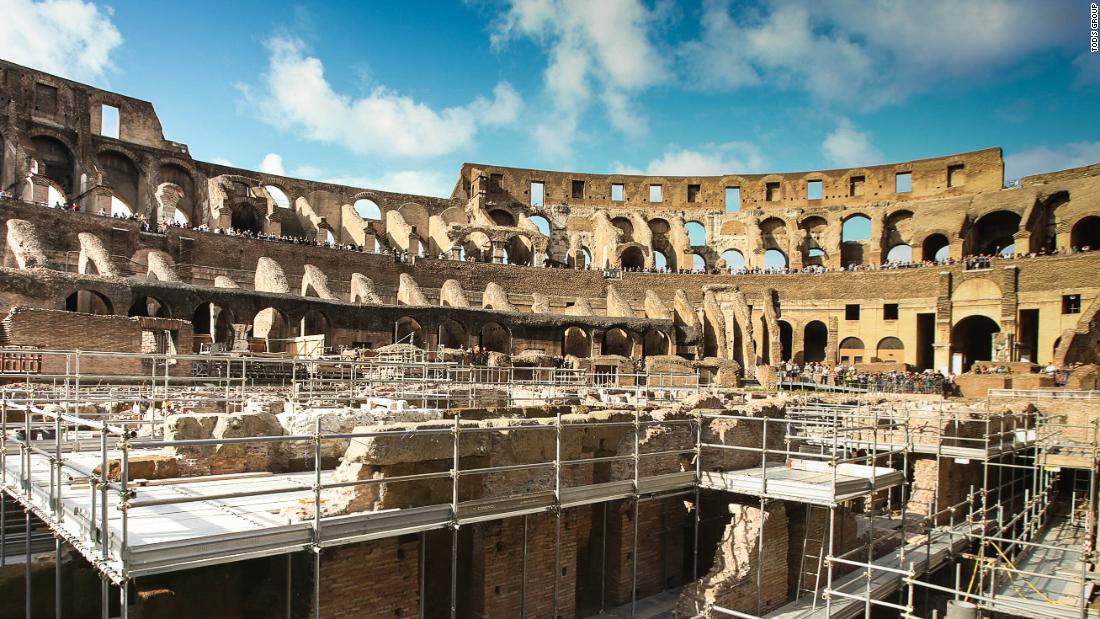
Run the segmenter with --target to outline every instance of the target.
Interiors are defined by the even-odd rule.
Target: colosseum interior
[[[862,168],[778,174],[681,177],[603,175],[463,164],[450,199],[392,193],[278,176],[194,160],[185,144],[165,139],[152,104],[0,61],[0,215],[5,227],[0,275],[0,457],[0,617],[534,617],[1050,617],[1097,618],[1097,474],[1100,446],[1100,164],[1031,176],[1006,189],[1000,148]],[[104,110],[119,114],[118,135],[101,134]]]

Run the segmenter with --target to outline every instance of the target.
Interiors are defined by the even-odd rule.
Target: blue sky
[[[993,146],[1004,146],[1009,178],[1100,161],[1100,54],[1089,52],[1088,1],[924,0],[920,2],[685,2],[629,0],[534,0],[443,2],[170,2],[158,0],[0,0],[0,11],[11,21],[0,44],[0,57],[154,102],[168,138],[189,144],[194,157],[290,175],[431,195],[449,195],[462,161],[540,168],[678,175],[810,170],[914,159]]]

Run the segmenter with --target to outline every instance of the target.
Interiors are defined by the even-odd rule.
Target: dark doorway
[[[917,315],[917,347],[916,352],[917,368],[923,370],[932,368],[934,363],[935,313],[921,313]]]

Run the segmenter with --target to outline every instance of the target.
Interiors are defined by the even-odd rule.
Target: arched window
[[[1100,217],[1096,216],[1089,216],[1083,218],[1074,224],[1071,233],[1071,247],[1079,249],[1084,249],[1095,250],[1100,249]]]
[[[823,322],[815,320],[807,324],[804,330],[804,345],[803,362],[820,362],[825,360],[828,335],[828,331],[826,326]]]
[[[693,255],[693,271],[700,272],[704,272],[706,269],[706,262],[704,257],[697,253]]]
[[[1000,331],[999,325],[991,318],[981,315],[973,315],[964,318],[954,325],[951,332],[952,370],[969,371],[975,361],[987,361],[992,360],[992,336]]]
[[[113,314],[112,306],[107,297],[96,291],[82,289],[73,293],[66,298],[65,308],[67,311],[100,315],[109,315]]]
[[[270,196],[277,206],[277,207],[287,209],[291,207],[290,200],[283,190],[273,185],[269,185],[264,187]]]
[[[856,215],[845,220],[842,226],[842,242],[858,242],[871,240],[871,221],[868,217],[861,215]]]
[[[685,225],[691,245],[694,246],[701,246],[706,245],[706,232],[705,227],[702,223],[695,221],[689,221]]]
[[[738,270],[745,268],[745,260],[743,254],[739,251],[735,249],[728,249],[721,254],[721,258],[725,261],[727,269]]]
[[[784,269],[788,267],[788,263],[787,256],[782,251],[775,249],[770,249],[765,252],[765,267],[769,269]]]
[[[365,198],[361,198],[354,203],[353,208],[358,215],[363,219],[372,220],[382,220],[381,210],[378,205],[372,200]]]
[[[539,215],[529,216],[530,221],[535,225],[544,236],[550,236],[551,232],[551,226],[549,221],[544,217]]]
[[[122,218],[130,217],[133,213],[130,207],[124,202],[116,196],[112,196],[111,201],[111,215],[117,217],[124,217]]]
[[[890,336],[882,339],[878,344],[876,352],[876,356],[879,361],[888,362],[904,362],[904,343],[897,337]]]
[[[563,355],[569,355],[581,358],[588,358],[591,354],[591,342],[588,333],[583,329],[575,326],[566,328],[562,336],[562,351]]]
[[[946,236],[937,233],[928,236],[924,241],[922,245],[922,249],[923,259],[939,262],[944,262],[949,258],[950,252],[949,242]]]
[[[840,361],[843,363],[863,363],[866,359],[864,342],[856,337],[847,337],[840,342],[839,349]]]
[[[891,248],[887,254],[887,262],[898,263],[904,263],[911,262],[913,255],[911,246],[904,244],[899,244]]]
[[[170,314],[166,306],[160,300],[150,296],[137,298],[130,308],[127,315],[130,317],[142,317],[171,318]]]
[[[666,256],[663,252],[654,250],[654,264],[657,269],[668,269],[668,260]]]

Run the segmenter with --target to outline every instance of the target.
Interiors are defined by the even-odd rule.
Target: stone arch
[[[806,324],[804,328],[802,362],[824,362],[826,359],[826,353],[828,342],[828,329],[824,322],[818,320],[814,320]]]
[[[327,341],[331,323],[327,315],[319,309],[313,308],[309,308],[303,315],[299,322],[299,332],[301,336],[311,336],[322,335]]]
[[[159,299],[153,296],[142,296],[134,299],[126,315],[132,317],[172,318],[171,313],[168,307]]]
[[[405,316],[400,318],[395,322],[394,331],[394,343],[406,343],[411,344],[419,348],[426,348],[426,342],[424,332],[420,322],[411,316]]]
[[[533,245],[531,240],[526,234],[515,234],[508,238],[505,244],[505,262],[509,264],[526,265],[530,265],[533,259]]]
[[[656,329],[652,329],[645,333],[643,340],[643,356],[669,355],[672,354],[671,345],[671,340],[665,332]]]
[[[461,323],[453,319],[445,319],[439,324],[438,331],[438,340],[440,346],[453,349],[462,348],[468,346],[468,339],[466,327]]]
[[[641,247],[638,244],[633,243],[619,248],[619,260],[620,266],[624,269],[628,269],[639,270],[645,268],[645,255]]]
[[[267,195],[267,199],[274,204],[276,208],[285,209],[292,209],[295,201],[291,199],[290,194],[284,186],[273,183],[269,183],[262,186]]]
[[[65,310],[73,312],[100,315],[113,315],[113,310],[112,304],[107,296],[97,291],[89,289],[78,289],[66,297],[65,302]]]
[[[494,225],[505,227],[516,227],[516,215],[509,210],[501,207],[491,209],[488,213]]]
[[[263,340],[263,351],[278,353],[285,352],[287,340],[291,337],[290,322],[285,313],[274,307],[269,306],[260,310],[255,316],[252,322],[252,336],[257,339]]]
[[[76,172],[74,151],[66,142],[57,137],[46,135],[34,135],[29,141],[32,152],[32,158],[38,162],[37,174],[55,182],[66,196],[71,197],[76,194],[75,177]]]
[[[689,241],[692,246],[703,246],[707,244],[707,239],[706,228],[704,224],[698,221],[692,220],[684,222]]]
[[[562,332],[562,354],[565,356],[572,356],[580,358],[587,358],[591,356],[591,350],[592,346],[590,336],[587,330],[579,326],[571,326],[566,328]]]
[[[628,217],[622,216],[618,216],[611,219],[611,224],[621,232],[620,241],[622,243],[630,243],[634,241],[634,228],[633,224]]]
[[[375,201],[366,197],[360,197],[353,202],[353,209],[360,218],[367,220],[379,221],[383,218],[381,209]]]
[[[429,214],[426,208],[419,204],[410,202],[404,204],[398,208],[398,212],[418,236],[422,238],[426,238],[429,231]]]
[[[913,212],[909,210],[898,210],[888,215],[884,221],[883,238],[883,247],[887,249],[894,246],[903,244],[910,245],[912,241],[913,227]]]
[[[862,339],[852,336],[842,339],[838,347],[840,356],[841,363],[861,363],[866,361],[866,349]]]
[[[112,194],[129,207],[134,214],[143,212],[140,196],[141,173],[135,157],[116,149],[103,149],[96,154],[97,167],[103,176],[104,184],[110,187]]]
[[[950,256],[950,241],[946,234],[939,232],[934,232],[927,235],[921,244],[922,254],[922,259],[930,261],[946,261]]]
[[[746,267],[746,262],[743,254],[739,249],[729,248],[720,253],[720,257],[724,262],[727,269],[739,270]]]
[[[631,334],[625,329],[621,327],[612,327],[604,332],[602,346],[602,354],[607,355],[617,355],[625,357],[629,357],[633,355],[634,340]]]
[[[264,218],[260,211],[248,201],[238,201],[230,206],[231,220],[230,227],[239,231],[259,234],[263,232],[264,228],[263,224]]]
[[[841,229],[841,266],[845,268],[854,265],[861,265],[866,263],[868,245],[871,239],[872,219],[865,214],[856,212],[847,216],[842,220]]]
[[[790,322],[783,320],[778,320],[779,330],[780,354],[780,361],[786,362],[791,360],[793,356],[793,327]]]
[[[992,360],[993,343],[992,339],[994,334],[1000,332],[1000,326],[996,321],[986,315],[976,314],[961,319],[954,324],[951,331],[951,350],[953,357],[960,354],[962,359],[961,367],[964,372],[969,371],[975,361],[987,361]]]
[[[759,226],[761,237],[762,247],[766,250],[771,249],[785,251],[788,246],[788,234],[786,223],[783,219],[776,217],[768,217],[761,222]]]
[[[769,249],[764,252],[765,256],[764,265],[766,268],[777,269],[784,269],[789,267],[789,261],[785,252],[779,249],[772,248],[774,249]]]
[[[177,218],[176,214],[177,210],[186,222],[195,221],[197,213],[196,208],[195,183],[191,172],[179,164],[174,162],[160,164],[158,178],[158,183],[155,195],[161,208],[157,218],[171,221]]]
[[[1019,231],[1021,219],[1020,214],[1006,210],[996,210],[984,214],[975,221],[968,231],[964,248],[964,255],[995,254],[1015,251],[1015,240],[1014,235]]]
[[[234,326],[233,313],[230,308],[217,305],[212,302],[206,302],[198,306],[192,314],[192,320],[194,335],[197,339],[204,340],[208,339],[211,344],[221,345],[223,349],[232,349],[235,331]]]
[[[1070,237],[1070,243],[1071,247],[1080,249],[1087,248],[1094,250],[1100,249],[1100,216],[1092,215],[1080,218],[1072,227]]]
[[[460,252],[460,258],[465,260],[472,259],[478,262],[490,262],[492,259],[492,251],[491,242],[489,236],[481,231],[476,230],[466,235],[461,243]]]
[[[479,346],[483,349],[506,354],[510,354],[511,350],[511,334],[507,327],[497,322],[489,322],[481,327],[479,334]]]
[[[881,339],[876,348],[876,360],[884,362],[904,362],[904,343],[899,338],[892,336],[888,336]]]

